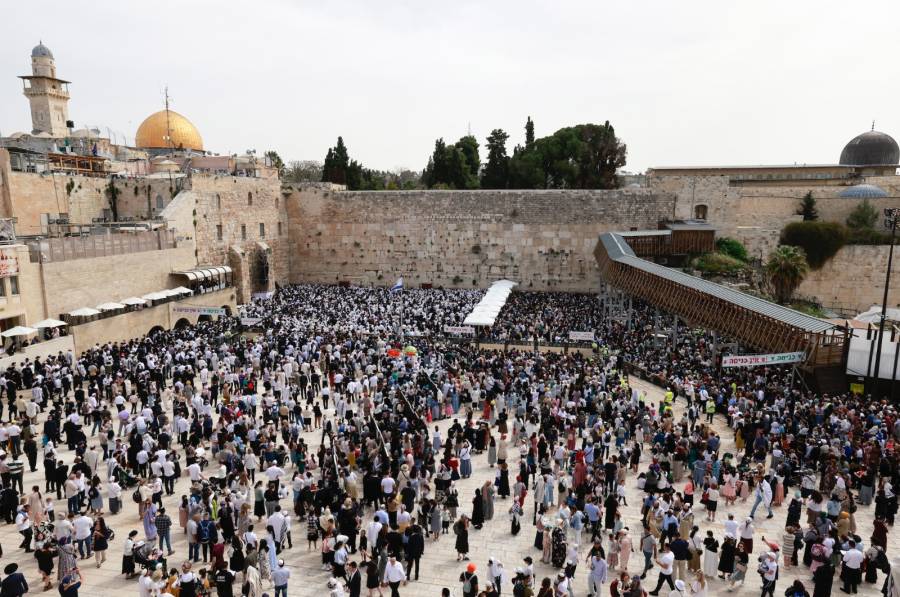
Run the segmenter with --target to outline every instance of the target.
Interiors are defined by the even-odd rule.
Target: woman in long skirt
[[[484,511],[483,514],[485,520],[492,520],[494,513],[494,488],[491,481],[486,481],[482,487],[481,493]]]
[[[58,581],[60,581],[72,571],[77,568],[77,557],[75,547],[68,538],[63,538],[60,542],[58,550],[59,556],[57,569],[58,575]]]
[[[472,501],[473,507],[471,520],[473,525],[477,530],[482,528],[484,521],[484,503],[480,489],[475,489],[475,495]]]
[[[506,463],[500,464],[498,487],[498,494],[502,500],[510,496],[509,471]]]
[[[464,560],[468,560],[469,543],[468,540],[468,520],[464,515],[454,524],[454,531],[456,532],[455,549],[457,552],[457,561]]]
[[[717,575],[718,555],[718,550],[719,546],[718,541],[714,538],[712,530],[707,531],[707,536],[704,540],[703,569],[704,576],[709,577],[714,577]]]
[[[701,561],[704,548],[703,540],[702,536],[699,532],[699,527],[693,526],[688,539],[691,558],[688,562],[688,568],[692,571],[699,571],[702,565]]]
[[[736,543],[734,538],[726,535],[721,547],[718,566],[719,578],[724,578],[733,573],[735,559]]]

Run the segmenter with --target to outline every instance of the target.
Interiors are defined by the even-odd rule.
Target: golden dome
[[[198,150],[203,150],[203,142],[198,130],[187,118],[171,110],[167,111],[163,110],[150,115],[142,122],[137,131],[134,144],[139,148],[178,148]],[[167,140],[167,130],[170,131],[171,140]]]

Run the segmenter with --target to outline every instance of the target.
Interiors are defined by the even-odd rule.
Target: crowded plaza
[[[57,591],[62,595],[253,596],[268,595],[518,597],[775,595],[826,597],[834,593],[877,595],[890,588],[896,541],[890,533],[897,510],[899,422],[896,405],[859,394],[817,395],[788,367],[724,368],[717,361],[727,340],[636,300],[616,314],[595,294],[513,292],[492,327],[454,335],[483,294],[479,290],[397,289],[312,284],[283,286],[228,317],[9,367],[0,377],[0,556],[3,597]],[[594,333],[591,341],[569,342],[571,330]]]

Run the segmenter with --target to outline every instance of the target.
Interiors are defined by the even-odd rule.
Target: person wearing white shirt
[[[858,586],[860,581],[862,563],[865,559],[864,555],[856,546],[856,542],[852,540],[848,543],[849,549],[842,552],[842,564],[843,568],[841,576],[843,580],[843,586],[841,590],[846,593],[857,593]]]
[[[399,586],[406,583],[406,573],[402,564],[398,562],[395,556],[391,555],[385,569],[382,581],[390,586],[391,590],[391,597],[399,597]]]
[[[85,515],[82,515],[75,518],[73,523],[74,531],[74,538],[78,546],[79,554],[83,560],[84,559],[91,556],[92,548],[92,531],[94,523],[93,519]]]

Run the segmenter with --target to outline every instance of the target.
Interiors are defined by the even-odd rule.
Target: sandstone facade
[[[797,290],[796,295],[803,298],[812,298],[820,302],[824,306],[849,316],[868,310],[873,305],[881,306],[883,298],[884,284],[889,250],[889,246],[873,246],[852,245],[844,247],[820,269],[811,271]],[[889,294],[888,308],[900,308],[900,273],[897,268],[900,250],[895,249],[894,267]]]
[[[588,291],[596,290],[600,278],[592,253],[601,232],[635,228],[653,228],[672,213],[674,196],[644,189],[608,191],[450,191],[338,192],[294,188],[288,197],[289,236],[291,247],[290,280],[297,282],[313,281],[331,283],[343,281],[366,285],[389,285],[402,275],[407,285],[430,284],[449,287],[486,287],[491,281],[506,278],[519,282],[522,289]]]

